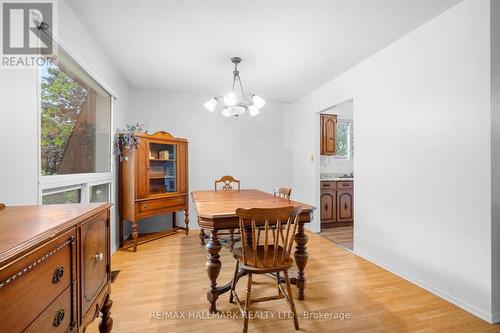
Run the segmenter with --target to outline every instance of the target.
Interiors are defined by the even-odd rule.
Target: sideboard
[[[110,289],[110,204],[100,204],[83,205],[7,206],[0,204],[0,332],[84,332],[87,325],[100,315],[99,332],[110,332],[112,328]]]

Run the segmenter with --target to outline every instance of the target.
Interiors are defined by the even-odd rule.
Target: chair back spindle
[[[280,187],[274,190],[274,196],[285,199],[290,200],[291,193],[292,189],[288,187]]]

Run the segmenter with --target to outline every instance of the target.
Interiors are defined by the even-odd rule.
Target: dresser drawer
[[[75,254],[75,231],[72,230],[25,255],[7,266],[0,268],[0,299],[2,304],[6,304],[10,306],[2,306],[0,313],[0,332],[19,332],[23,330],[52,302],[69,286],[73,269],[71,265],[72,261],[71,256]]]
[[[41,333],[39,332],[48,333],[56,333],[69,331],[69,327],[71,323],[72,306],[71,305],[71,287],[68,287],[39,317],[32,323],[30,325],[23,333]]]
[[[167,209],[175,207],[184,206],[186,203],[186,196],[180,196],[178,197],[166,198],[160,199],[150,200],[138,202],[138,212],[140,213],[157,212],[163,209]]]
[[[338,186],[337,185],[335,181],[321,181],[321,189],[334,189]]]
[[[337,188],[340,189],[352,189],[353,187],[353,182],[351,181],[338,181],[337,184]]]

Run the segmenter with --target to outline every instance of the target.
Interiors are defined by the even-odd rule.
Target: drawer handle
[[[60,266],[55,269],[52,281],[53,285],[54,284],[58,283],[62,278],[64,273],[64,267],[62,266]]]
[[[147,203],[146,205],[145,203],[143,206],[144,209],[147,209],[148,207]]]
[[[95,260],[98,261],[102,261],[103,259],[103,253],[101,252],[95,255]]]
[[[56,327],[60,326],[60,325],[64,319],[65,315],[65,313],[64,309],[62,309],[57,312],[53,322],[53,326]]]
[[[323,184],[323,187],[330,187],[330,184]]]

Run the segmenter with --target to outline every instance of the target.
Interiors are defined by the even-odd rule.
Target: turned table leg
[[[188,235],[189,231],[189,226],[188,228],[189,222],[189,211],[187,208],[185,211],[185,227],[186,235]]]
[[[211,230],[211,236],[206,246],[207,251],[208,253],[206,267],[207,272],[210,282],[209,290],[207,293],[207,298],[210,303],[209,312],[212,313],[217,313],[216,305],[216,301],[219,295],[219,291],[217,289],[217,281],[216,281],[221,269],[221,264],[220,257],[219,253],[222,247],[218,239],[217,234],[217,230]]]
[[[203,228],[200,228],[199,238],[200,240],[201,245],[205,245],[205,241],[206,235]]]
[[[303,301],[305,297],[304,293],[306,282],[304,271],[307,264],[308,258],[307,246],[308,238],[305,233],[304,226],[304,222],[299,222],[298,226],[298,230],[295,236],[296,248],[294,255],[295,261],[299,272],[295,283],[298,289],[298,298]]]
[[[110,309],[111,309],[113,303],[108,294],[106,297],[105,302],[101,309],[102,315],[101,319],[98,326],[99,330],[100,333],[110,333],[112,329],[113,324],[113,320],[110,315],[111,315]]]

